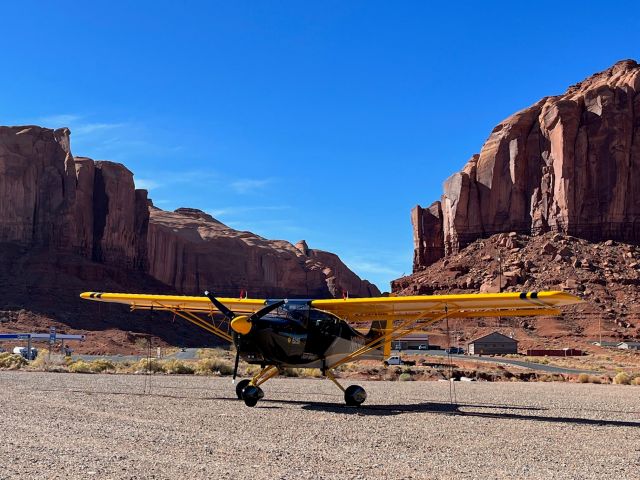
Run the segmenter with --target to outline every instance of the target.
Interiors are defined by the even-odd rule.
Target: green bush
[[[410,373],[405,373],[407,372],[400,374],[399,379],[401,381],[411,381],[412,379],[412,377]]]
[[[2,352],[0,355],[0,369],[16,370],[21,368],[29,363],[22,356],[18,354],[14,354],[7,352]]]

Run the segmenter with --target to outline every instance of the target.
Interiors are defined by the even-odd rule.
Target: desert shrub
[[[229,375],[233,373],[233,364],[229,361],[224,359],[218,358],[201,358],[197,363],[195,369],[195,373],[201,375],[209,375],[213,374],[224,375]]]
[[[98,359],[93,361],[89,362],[90,366],[95,373],[101,373],[107,371],[115,371],[116,367],[114,363],[108,360],[102,359]]]
[[[161,373],[165,371],[164,367],[157,359],[153,358],[148,359],[144,358],[132,365],[134,372],[142,372]]]
[[[163,364],[166,372],[172,374],[192,374],[196,371],[193,366],[182,361],[176,359],[172,359],[167,361]]]
[[[230,354],[229,350],[226,350],[222,348],[207,348],[205,349],[199,349],[197,352],[197,357],[200,359],[212,359],[227,358]]]
[[[110,361],[102,359],[99,359],[91,361],[78,360],[69,364],[67,368],[69,372],[76,373],[101,373],[107,371],[115,371],[116,367],[114,363]],[[62,366],[50,365],[47,371],[54,371],[50,368],[58,367],[63,368]]]
[[[590,376],[589,378],[589,382],[595,384],[600,384],[602,383],[602,379],[600,377],[594,376]]]
[[[398,378],[398,380],[403,381],[410,381],[412,380],[412,376],[410,373],[404,372],[406,373],[402,373]]]
[[[322,373],[319,369],[301,368],[289,368],[287,369],[283,369],[280,374],[286,377],[299,377],[314,378],[318,378],[322,377]]]
[[[629,375],[624,372],[620,372],[613,377],[613,382],[614,384],[625,385],[629,385],[631,379]]]
[[[630,381],[631,385],[633,385],[640,386],[640,376],[637,376]]]
[[[259,365],[251,364],[244,364],[244,367],[242,361],[240,371],[243,373],[240,375],[248,377],[252,377],[256,375],[262,370],[260,366]]]
[[[69,372],[76,373],[94,373],[89,362],[82,360],[77,360],[69,365],[68,368]]]
[[[590,379],[590,375],[589,375],[585,373],[582,373],[578,375],[577,380],[578,383],[589,383]]]
[[[0,355],[0,369],[16,370],[21,368],[29,363],[21,356],[23,355],[8,353],[10,352],[2,352]]]

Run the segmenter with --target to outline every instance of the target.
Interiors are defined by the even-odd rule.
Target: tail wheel
[[[239,381],[236,386],[236,390],[237,398],[241,400],[243,399],[242,394],[243,390],[249,385],[250,381],[251,380],[246,379]]]
[[[361,387],[357,385],[350,385],[345,391],[344,398],[345,396],[345,401],[348,406],[358,406],[362,404],[366,400],[367,396],[366,391]]]

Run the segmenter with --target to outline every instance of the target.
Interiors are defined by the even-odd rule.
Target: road
[[[457,359],[469,361],[475,361],[510,365],[549,373],[564,374],[581,374],[579,373],[595,374],[604,373],[599,371],[587,370],[573,369],[541,364],[532,362],[528,362],[509,358],[495,357],[486,357],[451,354],[447,354],[445,350],[405,350],[403,353],[413,355],[430,355],[442,357],[447,357],[449,356],[453,359]]]

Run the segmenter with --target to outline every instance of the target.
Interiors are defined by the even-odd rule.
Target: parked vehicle
[[[384,363],[385,366],[394,365],[402,365],[413,366],[417,363],[414,361],[403,360],[400,356],[396,355],[392,356],[390,356]]]
[[[13,352],[13,354],[18,354],[22,356],[26,359],[29,360],[33,360],[37,357],[38,353],[38,352],[37,348],[31,348],[30,352],[29,353],[27,347],[14,347]]]
[[[451,354],[463,354],[465,353],[463,348],[461,347],[450,347],[446,349],[446,353]]]
[[[426,344],[421,344],[418,346],[418,350],[428,350],[428,345]]]

